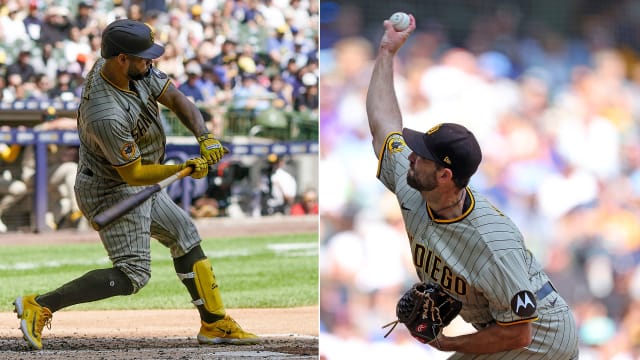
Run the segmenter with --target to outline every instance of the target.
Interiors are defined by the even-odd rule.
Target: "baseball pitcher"
[[[469,181],[481,162],[481,149],[473,134],[461,125],[445,122],[424,133],[402,128],[401,114],[393,86],[393,66],[395,54],[415,29],[415,19],[411,14],[409,28],[397,32],[388,20],[384,22],[385,32],[380,45],[368,91],[366,104],[375,153],[379,160],[378,178],[398,198],[409,239],[415,268],[422,282],[437,286],[435,291],[425,286],[404,297],[398,305],[398,317],[415,337],[441,350],[455,352],[450,359],[578,359],[578,339],[575,322],[569,308],[532,254],[525,246],[522,234],[513,222],[478,192],[468,187]],[[441,308],[438,298],[453,302],[450,297],[461,303],[459,315],[478,330],[473,334],[451,337],[444,336],[438,328],[425,334],[431,323],[423,320]],[[403,315],[404,309],[415,309],[414,303],[424,302],[418,317]],[[436,291],[441,291],[449,296],[431,296]]]

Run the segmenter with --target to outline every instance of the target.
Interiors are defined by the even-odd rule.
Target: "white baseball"
[[[410,21],[409,15],[403,12],[395,12],[389,19],[393,25],[394,29],[397,31],[403,31],[409,27]]]

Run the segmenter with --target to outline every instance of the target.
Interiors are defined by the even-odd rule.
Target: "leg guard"
[[[192,295],[194,305],[200,309],[203,308],[209,313],[222,318],[225,314],[225,310],[217,283],[213,273],[211,264],[208,258],[204,258],[195,262],[192,268],[192,272],[186,273],[176,273],[181,281],[189,288],[189,284],[192,280],[197,292],[197,297]]]

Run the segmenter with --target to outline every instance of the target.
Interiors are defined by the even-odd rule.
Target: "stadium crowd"
[[[317,119],[319,75],[318,57],[319,21],[318,0],[219,0],[185,1],[124,0],[98,1],[5,0],[0,2],[0,103],[3,109],[10,109],[18,103],[22,109],[26,102],[77,104],[85,76],[100,55],[101,31],[112,21],[123,17],[146,22],[155,29],[155,40],[167,46],[164,55],[154,62],[154,66],[168,75],[177,87],[195,102],[206,114],[207,124],[215,137],[225,136],[225,115],[231,111],[240,111],[252,117],[267,109],[276,109],[282,112],[316,114]],[[0,162],[4,168],[16,168],[18,173],[4,175],[5,179],[20,180],[19,164],[9,164],[7,160],[20,161],[21,156],[4,156]],[[180,135],[168,119],[164,119],[166,133]],[[4,144],[1,149],[9,149],[10,144]],[[10,193],[8,189],[1,194]]]
[[[579,326],[581,359],[640,359],[640,106],[640,68],[638,39],[628,35],[640,26],[631,2],[621,2],[597,16],[576,15],[579,29],[573,36],[555,30],[538,19],[525,18],[515,7],[505,7],[470,18],[468,33],[453,43],[451,29],[431,17],[427,4],[414,12],[419,27],[401,50],[395,69],[396,89],[406,127],[424,131],[441,122],[458,122],[473,130],[483,148],[483,162],[471,183],[515,221],[524,233],[526,244],[544,266],[560,293],[570,302]],[[349,359],[353,353],[369,359],[404,358],[442,359],[449,355],[414,341],[406,331],[398,331],[385,339],[381,326],[395,319],[395,303],[409,286],[417,281],[398,204],[376,178],[377,162],[372,148],[364,101],[386,13],[365,10],[352,3],[322,14],[321,131],[320,187],[331,191],[331,196],[320,196],[321,357],[327,359]],[[448,331],[457,335],[470,330],[469,325],[457,320]],[[365,17],[380,19],[368,25]]]

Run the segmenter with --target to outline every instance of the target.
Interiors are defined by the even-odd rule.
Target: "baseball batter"
[[[409,239],[415,268],[421,280],[437,284],[449,294],[463,303],[460,315],[478,330],[473,334],[451,337],[441,335],[429,344],[444,351],[455,351],[450,359],[578,359],[578,340],[575,322],[569,307],[553,286],[537,261],[526,247],[521,233],[509,218],[468,185],[470,178],[476,171],[481,161],[481,150],[473,134],[461,125],[446,123],[437,125],[425,133],[402,128],[401,114],[393,87],[393,64],[395,54],[416,27],[415,18],[411,16],[410,27],[403,31],[395,31],[388,20],[384,22],[385,33],[381,41],[367,96],[367,109],[375,153],[379,160],[378,179],[390,190],[395,193],[400,205]]]
[[[80,140],[80,158],[75,190],[80,209],[90,219],[116,203],[141,190],[141,186],[154,184],[188,166],[193,168],[191,176],[198,179],[206,176],[210,165],[219,161],[225,153],[221,143],[208,133],[199,109],[173,86],[169,78],[159,70],[152,68],[152,60],[164,54],[164,47],[155,43],[153,29],[144,23],[125,19],[113,21],[102,33],[101,58],[87,75],[78,112],[78,129]],[[54,312],[71,305],[99,300],[119,295],[130,295],[140,290],[150,280],[150,239],[155,238],[170,250],[178,277],[186,287],[201,317],[201,326],[197,338],[200,344],[232,343],[237,344],[258,342],[258,336],[244,331],[226,312],[211,264],[200,246],[201,238],[190,218],[163,190],[129,213],[100,230],[99,235],[113,265],[111,268],[94,270],[50,292],[39,295],[18,296],[14,303],[24,338],[33,349],[42,349],[41,333],[44,326],[50,323]],[[165,151],[166,139],[159,117],[158,101],[174,112],[198,139],[202,156],[177,165],[162,165]]]

